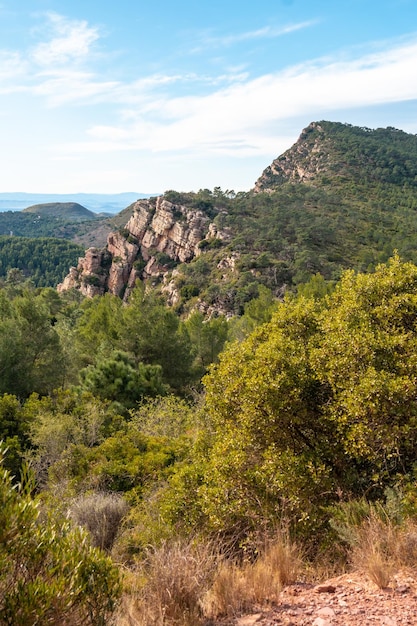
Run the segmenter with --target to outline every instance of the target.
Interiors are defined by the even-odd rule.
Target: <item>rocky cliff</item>
[[[317,122],[313,122],[303,130],[297,141],[292,147],[277,158],[265,169],[255,184],[254,193],[274,191],[278,185],[287,182],[304,182],[311,181],[321,173],[328,172],[331,165],[331,138],[327,136],[324,126]]]
[[[125,227],[109,235],[106,248],[102,250],[91,248],[87,250],[84,257],[79,259],[77,267],[72,267],[63,282],[58,287],[58,292],[74,288],[79,290],[85,295],[90,297],[108,292],[124,298],[130,291],[138,278],[142,279],[161,276],[177,262],[188,262],[200,253],[199,243],[204,239],[212,239],[220,236],[204,211],[172,203],[162,196],[155,199],[139,200],[132,205],[132,214]]]
[[[266,168],[251,192],[222,191],[219,187],[191,192],[167,191],[163,197],[138,201],[123,212],[124,216],[109,236],[106,249],[90,248],[60,286],[60,290],[75,287],[88,296],[110,292],[121,297],[127,296],[138,278],[160,286],[168,301],[181,315],[197,308],[207,315],[243,313],[247,302],[258,296],[260,284],[268,288],[276,298],[310,280],[311,275],[320,275],[327,281],[336,280],[346,268],[371,269],[381,262],[385,262],[395,248],[404,259],[417,262],[417,137],[392,128],[372,129],[319,120],[306,127],[295,144]]]

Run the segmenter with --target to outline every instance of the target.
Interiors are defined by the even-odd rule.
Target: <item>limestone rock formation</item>
[[[329,159],[331,152],[328,145],[331,140],[326,134],[321,124],[317,122],[312,122],[309,126],[304,129],[300,135],[296,143],[288,150],[272,162],[272,164],[265,169],[255,184],[254,192],[266,192],[275,190],[278,185],[287,182],[300,182],[312,180],[319,174],[328,171],[330,166]]]
[[[155,199],[139,200],[132,205],[132,215],[124,228],[108,236],[106,249],[89,248],[86,253],[85,257],[80,259],[76,268],[71,268],[69,274],[58,287],[58,292],[74,288],[78,289],[85,295],[90,297],[107,292],[123,297],[131,291],[137,279],[163,276],[176,262],[188,262],[201,252],[198,244],[205,238],[211,239],[222,236],[211,222],[209,217],[203,211],[171,203],[162,196]]]

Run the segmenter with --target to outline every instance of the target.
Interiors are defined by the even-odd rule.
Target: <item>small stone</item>
[[[304,611],[303,610],[302,608],[296,608],[288,611],[289,615],[297,616],[298,615],[302,615]]]
[[[320,585],[315,588],[316,593],[333,593],[336,591],[336,587],[333,585],[329,585],[331,584],[327,585]]]
[[[331,622],[323,618],[319,617],[318,617],[313,621],[312,626],[331,626]]]
[[[334,617],[335,615],[335,611],[330,607],[322,607],[317,611],[318,615],[328,617]]]

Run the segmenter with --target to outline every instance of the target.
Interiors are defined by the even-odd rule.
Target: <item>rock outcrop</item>
[[[91,297],[109,292],[120,297],[127,297],[138,278],[143,279],[163,276],[176,262],[189,262],[200,253],[199,243],[205,238],[210,239],[223,237],[203,211],[171,203],[162,196],[155,199],[139,200],[132,205],[132,215],[124,228],[108,236],[106,249],[89,248],[84,257],[79,259],[77,267],[72,267],[63,282],[57,287],[60,292],[74,288],[79,290],[85,295]]]
[[[288,182],[304,182],[313,180],[320,174],[328,172],[330,167],[329,156],[332,152],[329,148],[330,139],[321,124],[317,122],[313,122],[303,130],[295,144],[275,160],[263,172],[255,184],[254,192],[268,192],[273,191],[281,184]]]

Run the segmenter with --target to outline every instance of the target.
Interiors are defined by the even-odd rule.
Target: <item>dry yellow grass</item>
[[[136,572],[128,572],[125,585],[126,591],[120,606],[116,620],[117,626],[197,626],[206,620],[224,616],[235,616],[254,607],[278,602],[281,588],[295,579],[301,564],[300,551],[285,535],[279,535],[272,541],[266,542],[255,562],[233,563],[218,554],[212,545],[180,542],[167,543],[154,550],[150,550]]]
[[[401,525],[392,523],[388,518],[383,518],[372,512],[356,531],[357,540],[352,551],[352,563],[355,568],[366,573],[371,580],[380,588],[388,587],[395,573],[404,568],[415,568],[417,564],[417,528],[414,522],[410,520]]]

